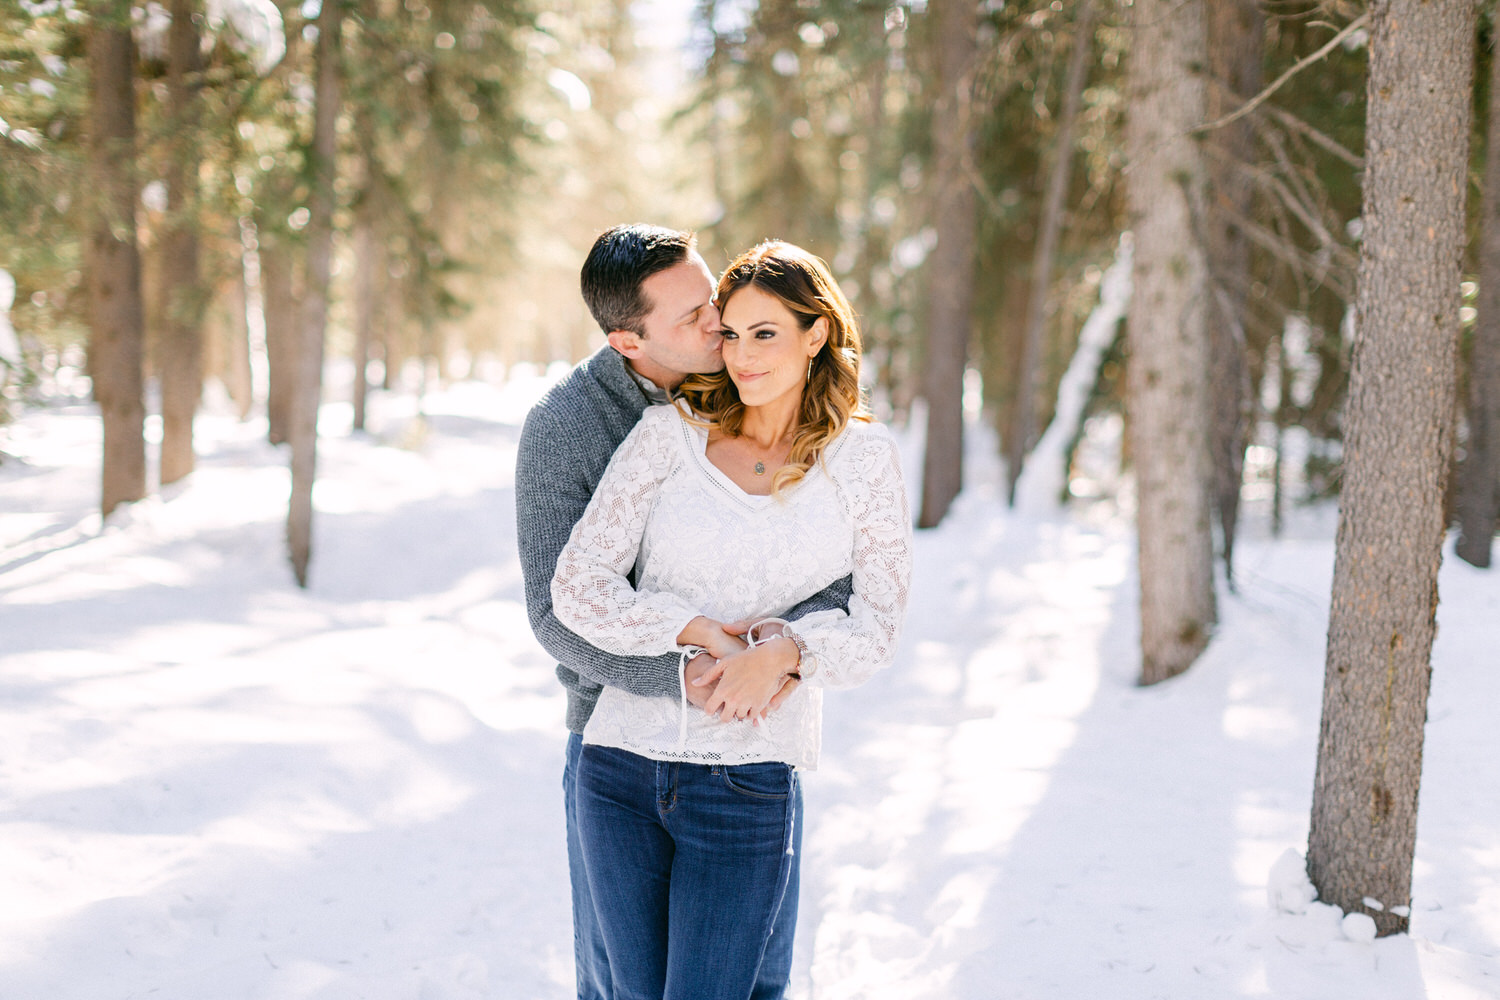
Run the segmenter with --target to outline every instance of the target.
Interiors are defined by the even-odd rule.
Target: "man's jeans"
[[[574,865],[575,929],[580,895],[592,902],[597,919],[589,931],[604,939],[608,976],[599,975],[597,949],[580,945],[580,997],[585,995],[584,957],[594,963],[594,987],[613,1000],[780,1000],[789,978],[795,920],[801,801],[798,777],[790,766],[775,762],[734,766],[657,762],[617,749],[587,745],[575,755],[570,742],[570,763],[574,763],[574,824],[568,840],[580,847],[588,885],[580,894]]]
[[[588,884],[576,816],[576,776],[582,741],[580,734],[570,733],[567,745],[563,778],[568,864],[571,885],[576,978],[578,1000],[609,1000],[612,996],[608,960]]]

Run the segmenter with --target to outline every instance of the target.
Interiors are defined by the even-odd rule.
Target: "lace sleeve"
[[[628,577],[638,554],[645,524],[663,480],[671,470],[676,452],[677,414],[668,407],[649,409],[612,458],[586,510],[560,554],[551,586],[556,615],[566,626],[602,650],[619,655],[651,655],[677,651],[676,636],[698,612],[671,593],[635,590]]]
[[[912,536],[908,502],[895,445],[888,432],[877,426],[861,432],[862,439],[850,442],[852,454],[840,455],[833,478],[855,525],[852,583],[847,617],[835,612],[819,612],[794,623],[793,630],[806,641],[812,662],[803,669],[804,680],[827,688],[855,687],[892,662],[908,598],[912,568]]]

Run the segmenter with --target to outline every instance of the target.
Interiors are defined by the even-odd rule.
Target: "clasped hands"
[[[679,644],[700,646],[708,652],[696,656],[686,665],[684,678],[688,701],[721,721],[748,719],[759,721],[781,706],[797,687],[799,680],[791,675],[798,666],[799,654],[795,643],[779,634],[779,626],[769,626],[763,633],[772,637],[751,648],[744,637],[756,618],[725,624],[700,615],[684,627],[677,640]]]

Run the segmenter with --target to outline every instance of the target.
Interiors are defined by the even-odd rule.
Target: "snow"
[[[16,285],[14,277],[4,269],[0,267],[0,388],[4,387],[10,375],[10,369],[19,367],[22,357],[19,342],[9,315],[15,297]]]
[[[207,11],[211,27],[217,29],[220,22],[227,22],[232,29],[231,42],[237,50],[249,55],[257,72],[263,76],[269,73],[284,57],[286,50],[284,25],[280,9],[272,0],[208,0]]]
[[[210,34],[220,36],[226,26],[230,29],[225,38],[235,50],[247,55],[258,74],[265,77],[286,54],[285,28],[280,9],[272,0],[207,0],[206,12]],[[140,11],[134,33],[137,44],[146,56],[156,59],[166,59],[171,19],[170,11],[159,2],[148,2]]]
[[[557,371],[522,373],[503,386],[463,382],[423,400],[377,394],[367,435],[351,434],[346,404],[324,408],[311,588],[296,589],[283,553],[287,458],[264,442],[264,423],[210,413],[199,422],[200,467],[187,482],[102,522],[96,513],[98,418],[80,403],[30,411],[0,433],[0,962],[0,998],[450,999],[568,997],[573,974],[560,797],[564,697],[526,623],[514,536],[512,466],[520,419]],[[1475,1000],[1500,996],[1500,782],[1493,708],[1500,696],[1493,655],[1500,594],[1494,574],[1444,560],[1410,934],[1370,941],[1370,924],[1315,901],[1303,867],[1317,735],[1334,520],[1326,507],[1294,512],[1281,541],[1266,538],[1264,511],[1247,504],[1239,594],[1222,597],[1222,627],[1190,673],[1153,689],[1136,688],[1134,546],[1128,522],[1107,501],[1039,515],[1007,512],[991,441],[976,425],[971,478],[943,527],[919,534],[913,605],[897,665],[863,688],[829,697],[823,768],[806,776],[807,823],[793,997],[1071,1000],[1238,997]],[[911,434],[903,434],[908,472],[921,468]]]

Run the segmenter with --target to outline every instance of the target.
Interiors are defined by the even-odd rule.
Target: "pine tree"
[[[90,332],[89,370],[103,422],[101,511],[106,516],[122,503],[143,499],[147,492],[144,435],[144,316],[136,222],[137,198],[134,73],[135,50],[130,31],[130,5],[124,2],[99,3],[88,31],[88,55],[91,83],[89,154],[93,199],[87,252],[90,295]]]
[[[1005,445],[1008,502],[1014,507],[1017,485],[1025,460],[1039,437],[1037,396],[1039,388],[1042,344],[1050,287],[1074,157],[1074,138],[1078,109],[1087,75],[1088,57],[1093,48],[1094,25],[1097,12],[1093,0],[1083,0],[1077,7],[1073,46],[1061,100],[1056,144],[1050,169],[1033,260],[1017,388],[1016,421]]]
[[[1248,169],[1255,148],[1253,126],[1248,116],[1212,131],[1208,136],[1208,201],[1204,232],[1212,301],[1209,310],[1211,431],[1214,507],[1221,530],[1221,555],[1229,586],[1233,587],[1233,558],[1250,409],[1247,334],[1249,308],[1251,243],[1239,221],[1252,217],[1253,192]],[[1228,0],[1207,5],[1208,70],[1212,81],[1207,92],[1207,116],[1215,121],[1233,112],[1260,89],[1265,19],[1257,0]]]
[[[1408,923],[1423,739],[1438,595],[1437,576],[1445,530],[1443,499],[1454,442],[1453,424],[1476,4],[1471,1],[1378,0],[1371,5],[1364,218],[1349,395],[1346,405],[1343,474],[1329,627],[1322,717],[1309,842],[1308,871],[1321,899],[1348,911],[1370,912],[1381,934],[1403,931]]]
[[[976,196],[969,170],[973,145],[972,91],[977,50],[975,5],[962,0],[936,7],[939,92],[933,114],[933,164],[930,172],[933,222],[937,242],[928,260],[928,318],[923,381],[927,412],[919,527],[939,525],[962,487],[963,391],[973,319],[976,236]]]
[[[201,113],[199,107],[202,70],[200,35],[193,18],[198,4],[191,0],[172,0],[168,48],[168,110],[170,150],[167,161],[167,231],[163,240],[161,332],[158,345],[163,433],[159,479],[164,486],[182,479],[194,469],[193,424],[203,385],[203,340],[201,324],[205,294],[200,279],[198,226],[202,223],[198,209]]]
[[[291,561],[299,586],[307,587],[311,554],[313,509],[312,490],[316,475],[317,425],[321,398],[329,288],[331,273],[337,149],[337,122],[340,108],[341,0],[324,0],[317,24],[315,106],[315,123],[311,150],[312,181],[307,228],[307,272],[296,359],[296,378],[291,427],[291,451],[292,488],[288,516],[288,542]]]
[[[1500,51],[1491,55],[1486,163],[1480,222],[1480,296],[1477,320],[1473,329],[1469,367],[1468,434],[1455,503],[1459,532],[1455,553],[1477,568],[1490,566],[1492,543],[1500,516]]]
[[[1203,87],[1196,73],[1205,63],[1207,41],[1202,0],[1138,0],[1133,7],[1129,114],[1126,137],[1130,164],[1127,187],[1134,238],[1134,287],[1128,314],[1128,419],[1137,490],[1141,618],[1142,684],[1155,683],[1185,671],[1207,645],[1215,621],[1209,500],[1208,400],[1205,375],[1209,365],[1206,258],[1197,232],[1203,215],[1205,173],[1198,145],[1188,134],[1204,117]]]

